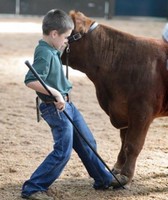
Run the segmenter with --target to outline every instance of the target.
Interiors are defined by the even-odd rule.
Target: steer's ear
[[[75,31],[78,32],[83,33],[81,34],[86,33],[87,33],[90,27],[93,22],[94,21],[84,15],[83,13],[77,11],[71,10],[69,14],[74,22],[75,26]]]

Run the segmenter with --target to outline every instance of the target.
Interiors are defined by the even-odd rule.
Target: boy
[[[55,103],[40,83],[29,70],[25,78],[25,84],[32,89],[36,91],[37,94],[42,101],[40,105],[40,110],[45,121],[47,122],[51,129],[54,141],[53,150],[35,171],[30,178],[23,184],[22,191],[22,198],[31,199],[46,199],[50,200],[54,198],[47,196],[47,191],[50,185],[59,177],[65,166],[70,158],[72,148],[76,151],[87,170],[90,176],[94,179],[94,183],[93,187],[96,189],[106,189],[115,183],[115,181],[110,172],[107,171],[102,163],[83,140],[76,134],[72,125],[62,111],[65,110],[78,128],[85,136],[93,147],[96,149],[95,139],[87,126],[83,118],[73,103],[69,101],[69,93],[72,88],[71,84],[64,75],[60,58],[60,50],[67,45],[69,37],[74,27],[72,19],[62,10],[52,9],[44,17],[42,26],[43,32],[43,39],[39,41],[39,43],[35,50],[33,66],[39,75],[43,80],[57,101]]]

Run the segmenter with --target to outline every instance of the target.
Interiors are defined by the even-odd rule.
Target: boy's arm
[[[54,102],[57,108],[57,109],[61,110],[61,111],[65,109],[65,103],[64,99],[59,91],[49,86],[47,86],[50,91],[55,98],[56,98],[57,102]],[[49,95],[49,94],[41,84],[39,81],[33,81],[28,83],[27,82],[26,86],[36,91],[44,94]]]

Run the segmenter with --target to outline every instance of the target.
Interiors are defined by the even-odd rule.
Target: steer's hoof
[[[114,175],[120,174],[121,170],[116,168],[114,168],[113,167],[112,172]]]
[[[125,185],[128,183],[129,179],[127,176],[119,174],[115,175],[115,176],[111,184],[111,187],[112,185],[114,189],[118,189],[120,188],[123,189],[121,188],[125,189],[124,186]]]

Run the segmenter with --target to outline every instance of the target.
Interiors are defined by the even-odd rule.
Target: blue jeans
[[[30,179],[25,182],[22,189],[22,194],[29,196],[30,195],[38,191],[46,191],[51,184],[59,177],[62,171],[69,160],[71,155],[72,149],[76,151],[87,170],[89,174],[94,180],[94,187],[105,186],[109,186],[113,178],[110,172],[105,169],[105,167],[95,154],[82,138],[79,135],[74,128],[71,122],[67,118],[63,112],[58,112],[54,104],[48,104],[42,103],[40,106],[40,110],[45,121],[47,122],[51,129],[54,141],[53,151],[52,151],[35,171],[30,178]],[[80,132],[84,135],[95,150],[96,150],[96,143],[94,138],[92,134],[82,116],[78,110],[73,104],[67,102],[65,111],[70,117]]]

